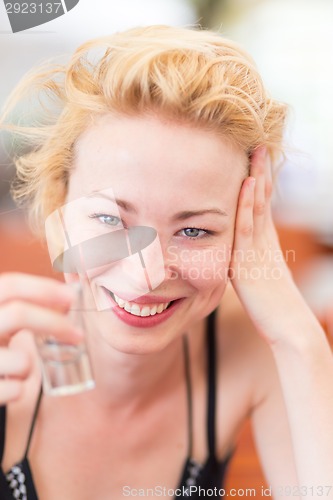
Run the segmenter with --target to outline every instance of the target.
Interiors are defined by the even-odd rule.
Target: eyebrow
[[[176,221],[182,221],[196,216],[200,216],[204,215],[209,214],[219,215],[224,217],[229,216],[227,212],[218,208],[214,207],[200,210],[191,210],[181,211],[177,213],[172,216],[171,220]],[[137,210],[134,205],[127,201],[115,198],[101,192],[94,192],[88,197],[98,197],[106,199],[109,201],[111,201],[128,212],[137,213]]]
[[[126,211],[129,212],[137,213],[137,211],[135,207],[130,203],[120,199],[115,198],[102,192],[93,192],[87,197],[90,198],[102,198],[112,202]]]
[[[190,211],[184,211],[176,213],[172,218],[174,220],[184,220],[192,217],[205,215],[206,214],[214,214],[224,216],[224,217],[228,215],[227,212],[224,211],[218,208],[211,208],[207,209],[198,210]]]

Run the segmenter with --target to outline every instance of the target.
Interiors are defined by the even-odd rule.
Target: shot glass
[[[42,341],[38,341],[37,344],[41,365],[43,385],[43,392],[49,395],[56,396],[71,395],[80,393],[95,388],[95,383],[86,342],[85,341],[77,345],[61,343],[53,339],[47,339]],[[80,327],[83,332],[86,332],[83,312],[83,307],[82,290],[81,286],[75,286],[76,299],[68,313],[71,322],[75,325]]]

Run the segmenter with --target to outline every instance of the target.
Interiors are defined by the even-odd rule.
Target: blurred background
[[[217,29],[223,35],[239,42],[252,54],[272,96],[290,104],[289,122],[286,134],[287,150],[286,162],[279,176],[274,205],[274,211],[283,248],[295,250],[296,259],[289,263],[296,280],[311,306],[329,333],[330,317],[333,324],[333,141],[331,137],[333,110],[333,0],[139,0],[100,0],[96,1],[80,0],[77,6],[67,14],[39,27],[15,34],[11,33],[4,5],[0,1],[0,59],[1,65],[0,106],[18,81],[33,65],[51,57],[69,53],[80,43],[90,38],[139,25],[157,24],[188,25],[198,24],[205,28]],[[9,185],[14,171],[6,153],[12,148],[11,138],[2,134],[0,140],[0,271],[22,271],[45,275],[52,274],[46,250],[29,232],[23,214],[15,208],[9,194]],[[237,488],[257,487],[264,483],[254,449],[249,424],[241,434],[239,445],[231,466],[228,486]]]

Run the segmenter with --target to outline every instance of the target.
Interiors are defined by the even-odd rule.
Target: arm
[[[276,364],[288,423],[299,486],[322,487],[333,485],[333,360],[329,346],[321,327],[296,288],[286,264],[283,259],[270,211],[270,198],[271,190],[270,165],[264,148],[256,152],[252,160],[251,177],[245,180],[240,193],[236,224],[233,259],[231,265],[231,280],[238,295],[258,331],[268,344]],[[268,417],[271,425],[279,424],[279,417],[274,415],[274,395],[267,399],[266,413],[262,408],[262,414]],[[264,467],[271,481],[278,476],[277,466],[266,463]],[[268,446],[262,439],[261,444],[261,453],[264,458],[268,456],[265,450]],[[324,498],[333,498],[333,489],[329,492]],[[305,499],[310,495],[303,493]]]
[[[320,326],[305,305],[300,301],[299,306],[291,304],[290,314],[285,320],[285,328],[293,335],[287,342],[283,339],[273,345],[273,352],[280,378],[291,430],[300,485],[317,486],[332,486],[329,498],[333,498],[333,364],[331,352]],[[302,331],[304,335],[297,335]]]
[[[310,476],[308,481],[299,481],[297,475],[295,448],[292,438],[292,429],[287,407],[286,398],[279,375],[275,358],[268,345],[260,345],[257,341],[256,352],[250,357],[256,368],[256,378],[254,382],[255,391],[251,415],[252,426],[257,448],[268,484],[272,489],[273,498],[285,498],[290,497],[294,499],[305,498],[330,498],[333,489],[328,488],[332,481],[323,484],[323,488],[313,485]],[[305,438],[303,445],[306,444],[303,452],[305,460],[310,462],[312,472],[316,466],[318,461],[313,455],[313,448],[309,452],[307,448],[308,443]],[[300,432],[307,432],[302,429],[304,415],[301,415],[297,423],[300,428]],[[319,434],[319,429],[317,438],[319,442],[325,438]],[[294,404],[300,405],[297,397]]]
[[[279,378],[273,356],[268,346],[260,346],[256,345],[256,352],[253,357],[256,367],[256,375],[254,397],[251,414],[252,429],[257,451],[261,462],[267,483],[271,489],[273,498],[282,498],[292,491],[292,500],[300,499],[297,474],[286,407]]]

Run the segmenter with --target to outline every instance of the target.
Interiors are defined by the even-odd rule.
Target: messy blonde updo
[[[35,70],[26,76],[10,97],[2,121],[2,127],[15,133],[31,144],[27,152],[19,155],[15,160],[17,175],[13,187],[13,195],[17,202],[25,205],[36,228],[42,227],[46,217],[64,202],[68,177],[73,160],[75,142],[94,117],[111,112],[132,115],[154,113],[210,130],[229,138],[250,156],[253,150],[260,145],[266,146],[273,161],[277,161],[282,151],[282,138],[287,106],[274,100],[268,96],[252,59],[236,44],[215,33],[209,31],[161,26],[151,26],[134,29],[89,41],[78,48],[68,63],[63,65],[51,65]],[[9,112],[28,94],[33,96],[34,109],[40,108],[44,113],[44,119],[39,114],[34,125],[14,124],[8,120]]]

